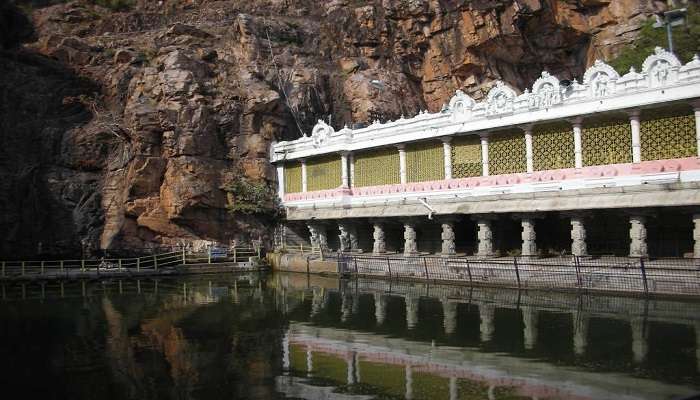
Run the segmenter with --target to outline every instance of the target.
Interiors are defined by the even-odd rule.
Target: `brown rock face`
[[[125,249],[200,240],[245,240],[269,235],[269,222],[255,217],[229,215],[226,210],[227,195],[221,188],[241,174],[274,184],[274,172],[268,161],[271,142],[296,138],[322,117],[336,127],[411,116],[423,109],[438,111],[458,88],[481,99],[497,78],[523,90],[545,70],[567,80],[578,77],[597,58],[608,59],[635,37],[639,25],[653,9],[649,1],[477,0],[337,0],[322,2],[307,0],[141,1],[127,12],[114,12],[81,0],[35,10],[32,15],[38,42],[0,54],[0,122],[3,131],[0,230],[5,233],[0,256],[79,252],[82,248]],[[25,27],[13,37],[29,37]]]

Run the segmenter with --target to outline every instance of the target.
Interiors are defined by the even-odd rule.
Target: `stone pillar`
[[[405,145],[401,144],[397,146],[399,152],[400,170],[400,183],[402,184],[406,184],[407,182],[407,167],[406,158]]]
[[[308,190],[307,166],[306,160],[300,160],[301,164],[302,182],[302,192],[307,192]]]
[[[630,216],[630,257],[648,257],[647,236],[645,223],[647,218],[643,216]]]
[[[281,200],[283,200],[285,192],[284,168],[284,164],[278,164],[276,167],[277,174],[278,188],[278,195]]]
[[[443,315],[443,324],[446,335],[450,336],[456,332],[457,324],[457,310],[458,304],[447,299],[442,299]]]
[[[532,138],[532,125],[528,125],[524,127],[524,131],[526,148],[526,173],[530,173],[534,172],[533,151]]]
[[[482,257],[490,257],[494,255],[493,244],[492,221],[487,219],[481,219],[477,221],[478,228],[478,232],[477,236],[479,241],[478,246],[477,256]]]
[[[328,249],[327,233],[325,225],[317,223],[310,223],[307,225],[310,232],[310,240],[312,246],[320,248],[324,250]]]
[[[348,252],[352,250],[351,238],[349,237],[351,236],[350,232],[351,228],[348,222],[343,221],[338,223],[340,248],[339,249],[340,252]]]
[[[418,254],[416,234],[414,223],[406,221],[408,222],[404,222],[404,256],[409,256]]]
[[[489,176],[489,156],[488,147],[489,143],[487,135],[481,135],[481,142],[482,164],[482,176]]]
[[[537,342],[538,334],[538,311],[530,306],[525,306],[520,309],[522,309],[522,313],[524,325],[524,347],[528,350],[532,350],[535,346]]]
[[[633,163],[641,163],[641,146],[640,127],[641,129],[640,120],[640,110],[632,110],[629,114],[630,123],[631,127],[632,143],[632,155]]]
[[[375,319],[378,326],[383,324],[385,320],[386,314],[386,300],[381,293],[374,293],[375,303]]]
[[[373,240],[374,238],[373,247],[373,254],[381,254],[386,252],[385,233],[382,224],[375,222],[373,225]]]
[[[584,256],[588,255],[587,250],[586,236],[586,232],[584,222],[584,218],[581,216],[571,216],[571,234],[572,244],[571,251],[572,255],[577,256]]]
[[[349,237],[350,249],[351,251],[355,251],[359,250],[359,240],[357,232],[357,228],[356,225],[351,223],[348,227],[348,233]]]
[[[635,362],[640,363],[646,360],[648,352],[647,331],[648,330],[647,323],[643,318],[635,317],[630,321],[632,333],[632,350]]]
[[[573,337],[573,343],[574,353],[579,356],[584,355],[587,347],[588,328],[589,324],[589,318],[586,314],[579,312],[575,312],[572,314],[574,330]]]
[[[407,327],[410,331],[415,328],[418,322],[419,300],[421,300],[417,297],[409,295],[406,295],[404,299],[405,303],[406,311],[406,318]]]
[[[405,367],[405,400],[409,400],[413,399],[413,392],[412,387],[413,383],[412,374],[412,367],[409,363]]]
[[[350,175],[349,179],[349,183],[350,187],[354,187],[355,186],[354,181],[355,183],[355,172],[354,159],[354,155],[353,153],[349,153],[349,160],[348,158],[349,166],[349,175]]]
[[[573,120],[572,123],[574,138],[575,167],[576,168],[583,168],[582,147],[582,127],[583,119],[579,117]]]
[[[444,179],[452,179],[452,152],[451,141],[452,137],[446,137],[442,138],[443,144],[444,166]]]
[[[441,235],[442,243],[442,249],[441,254],[445,256],[454,255],[456,252],[455,242],[454,221],[452,220],[445,220],[441,223],[442,231]]]
[[[521,254],[524,256],[536,256],[537,254],[536,237],[535,224],[533,219],[529,218],[523,218],[521,221],[522,233],[521,231],[522,245]]]
[[[348,160],[349,152],[341,152],[341,186],[344,190],[350,188],[350,183],[348,167]]]
[[[490,304],[483,304],[479,305],[480,325],[480,338],[482,342],[487,342],[492,339],[495,328],[494,324],[495,306]]]
[[[693,231],[694,247],[694,257],[696,258],[700,258],[700,214],[694,214],[692,218],[693,218],[694,227]]]

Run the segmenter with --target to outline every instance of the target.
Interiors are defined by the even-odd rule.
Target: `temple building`
[[[288,216],[279,241],[292,247],[299,243],[332,250],[384,253],[496,256],[500,255],[587,254],[612,254],[638,257],[679,256],[700,256],[700,60],[697,56],[685,66],[671,53],[659,48],[645,60],[640,72],[633,69],[622,75],[600,60],[587,70],[581,82],[566,83],[544,71],[530,89],[521,94],[499,81],[482,102],[476,102],[459,90],[439,113],[421,112],[416,116],[356,129],[337,130],[320,120],[310,135],[273,145],[272,158],[277,167],[279,194]]]

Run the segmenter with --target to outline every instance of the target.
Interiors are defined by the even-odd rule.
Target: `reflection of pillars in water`
[[[632,331],[632,349],[635,362],[640,363],[646,359],[648,352],[647,332],[648,330],[647,323],[645,319],[637,317],[632,319],[630,322]]]
[[[234,304],[238,304],[239,303],[238,290],[237,286],[237,282],[235,279],[234,281],[233,298]]]
[[[357,354],[354,352],[352,352],[349,357],[346,358],[347,368],[347,384],[352,385],[357,382],[355,369],[357,361],[356,362]]]
[[[522,313],[524,325],[524,345],[525,349],[530,350],[534,348],[537,342],[538,334],[538,311],[532,307],[526,306],[522,308]]]
[[[413,392],[412,387],[413,383],[412,374],[412,369],[411,365],[406,365],[405,368],[405,399],[409,400],[413,398]]]
[[[482,342],[487,342],[491,340],[495,329],[494,322],[495,306],[488,304],[489,305],[484,304],[479,306],[480,324],[480,337]]]
[[[414,329],[418,322],[419,297],[412,296],[408,294],[405,298],[406,312],[406,321],[408,329]]]
[[[451,335],[455,333],[457,324],[457,304],[446,299],[442,301],[443,311],[443,323],[446,336],[447,335]]]
[[[183,291],[182,295],[183,297],[183,301],[186,305],[187,301],[187,284],[185,283],[183,283]]]
[[[345,290],[342,294],[341,313],[341,322],[347,322],[351,314],[352,310],[352,297],[349,290]]]
[[[323,288],[313,288],[312,291],[313,295],[312,296],[312,300],[311,317],[318,315],[323,307],[324,303],[324,292]]]
[[[386,300],[381,293],[374,293],[375,301],[375,317],[377,325],[381,325],[384,323],[386,315]]]
[[[308,377],[312,377],[313,367],[313,358],[311,348],[310,346],[307,346],[306,354],[307,374]]]
[[[139,279],[137,279],[136,282],[137,290],[137,294],[141,294],[141,284]]]
[[[287,372],[290,368],[290,357],[289,338],[289,334],[287,331],[284,335],[282,342],[283,362],[283,370]]]
[[[450,377],[449,380],[449,399],[452,400],[457,400],[459,396],[457,382],[457,378],[455,377]]]
[[[360,309],[359,296],[359,292],[355,292],[352,297],[352,314],[354,315],[358,315]]]
[[[581,312],[574,312],[572,315],[574,328],[573,341],[574,353],[579,356],[583,356],[586,352],[589,321],[588,315]]]
[[[357,383],[361,383],[361,379],[360,362],[359,357],[355,352],[354,357],[354,363],[355,379]]]
[[[488,400],[496,400],[495,393],[496,386],[492,384],[490,386],[489,384],[488,393],[487,391]]]

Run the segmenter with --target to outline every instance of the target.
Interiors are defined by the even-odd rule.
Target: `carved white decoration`
[[[513,104],[516,94],[514,90],[506,85],[501,81],[497,81],[495,86],[490,90],[487,96],[487,115],[495,115],[513,112]]]
[[[593,98],[606,97],[615,94],[615,83],[619,78],[617,71],[609,65],[600,60],[596,60],[593,66],[588,69],[584,75],[584,85],[589,86],[591,95]]]
[[[454,95],[451,99],[449,103],[449,108],[454,114],[461,115],[468,115],[475,103],[475,101],[461,90],[457,90]]]
[[[345,125],[338,133],[341,137],[343,137],[347,139],[352,139],[353,135],[353,130],[347,127],[349,126]]]
[[[562,94],[559,80],[545,71],[543,71],[540,78],[537,79],[533,85],[532,93],[530,95],[528,99],[528,107],[532,109],[549,108],[562,102]]]
[[[657,87],[666,85],[670,81],[677,79],[677,72],[681,65],[681,64],[677,57],[664,49],[657,47],[655,53],[646,58],[641,69],[648,77],[649,87]]]
[[[683,66],[679,70],[679,77],[678,75],[679,80],[683,80],[700,79],[700,57],[697,53],[690,62]]]
[[[323,143],[327,141],[334,132],[333,128],[322,120],[318,120],[317,124],[314,127],[312,131],[312,135],[311,135],[314,147],[320,147]]]

